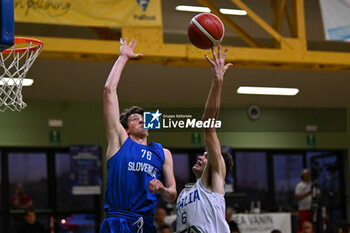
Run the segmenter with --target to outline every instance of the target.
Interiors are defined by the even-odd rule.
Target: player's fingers
[[[133,49],[135,49],[135,48],[137,44],[137,42],[135,40],[134,43],[129,46]]]
[[[122,44],[124,43],[122,38],[120,38],[120,45],[124,45]]]
[[[228,49],[227,47],[224,51],[223,55],[224,56],[222,57],[224,61],[226,58],[227,53]]]
[[[221,44],[219,44],[218,47],[218,57],[220,60],[221,56]]]
[[[214,63],[206,54],[205,57],[213,66],[214,64]]]
[[[231,63],[227,63],[229,64],[226,64],[224,68],[225,68],[226,71],[228,68],[233,66],[233,64]]]
[[[217,59],[214,47],[212,47],[212,51],[214,63],[215,61],[216,63]]]
[[[135,47],[136,46],[136,42],[133,38],[129,44],[130,47]]]

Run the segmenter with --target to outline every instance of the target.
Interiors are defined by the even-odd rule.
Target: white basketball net
[[[42,45],[36,45],[39,47],[36,49],[30,49],[33,43],[28,41],[28,46],[24,52],[15,52],[15,48],[16,44],[11,48],[10,47],[11,53],[0,53],[0,111],[3,112],[7,109],[14,111],[20,111],[26,107],[26,105],[22,99],[22,87],[23,81],[28,71],[37,57],[40,53],[42,49]]]

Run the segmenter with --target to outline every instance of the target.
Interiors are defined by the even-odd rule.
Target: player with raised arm
[[[224,197],[225,191],[225,180],[226,174],[230,173],[233,164],[231,155],[221,149],[215,128],[207,128],[205,131],[205,143],[207,147],[207,152],[203,155],[198,157],[197,163],[193,166],[192,170],[197,180],[195,184],[187,184],[178,197],[177,202],[177,232],[184,233],[194,232],[207,233],[230,233],[229,227],[225,219],[225,201]],[[211,118],[218,119],[223,81],[225,71],[232,65],[231,63],[225,64],[225,60],[227,49],[221,55],[221,44],[218,47],[218,55],[217,57],[214,48],[212,49],[213,59],[210,59],[206,54],[206,58],[210,63],[214,74],[210,91],[207,100],[203,116],[203,121]]]
[[[160,195],[167,201],[172,201],[176,199],[176,186],[173,171],[173,163],[172,156],[169,150],[165,149],[158,143],[147,144],[148,131],[143,128],[143,109],[134,106],[120,114],[117,90],[122,71],[129,59],[141,57],[142,54],[133,53],[137,43],[133,39],[128,45],[127,40],[120,39],[120,52],[119,56],[112,69],[105,84],[104,91],[104,118],[108,143],[106,158],[107,160],[108,176],[105,197],[104,208],[106,212],[106,217],[101,226],[100,233],[117,233],[132,232],[157,233],[153,223],[153,219],[157,203]],[[163,176],[164,185],[159,179]]]

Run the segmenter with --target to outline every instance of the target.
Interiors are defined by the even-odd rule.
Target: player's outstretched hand
[[[136,42],[133,38],[129,44],[128,43],[127,44],[128,40],[126,37],[124,40],[121,38],[120,39],[120,56],[126,56],[128,58],[137,58],[142,56],[144,55],[139,53],[135,55],[134,50],[137,44],[137,40]]]
[[[166,189],[165,188],[161,181],[157,179],[154,179],[150,181],[148,185],[150,193],[154,193],[154,192],[159,194],[164,193],[162,192]]]
[[[218,45],[218,55],[216,55],[214,46],[212,49],[212,51],[213,59],[210,59],[206,54],[205,57],[208,60],[212,67],[214,73],[214,77],[218,79],[222,79],[227,69],[233,65],[234,64],[230,63],[225,64],[225,60],[228,49],[227,48],[225,49],[223,54],[221,54],[221,45]]]

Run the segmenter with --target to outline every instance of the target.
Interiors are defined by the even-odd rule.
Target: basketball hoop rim
[[[25,43],[29,43],[31,42],[36,45],[29,48],[27,47],[21,48],[17,48],[13,49],[10,48],[3,51],[0,53],[7,54],[8,54],[12,52],[12,49],[15,54],[16,53],[23,53],[27,51],[27,50],[31,51],[29,52],[36,51],[38,48],[43,46],[43,42],[37,39],[30,38],[26,37],[14,37],[14,44]]]

